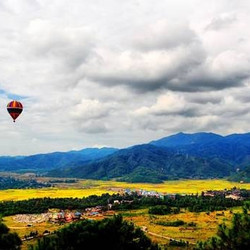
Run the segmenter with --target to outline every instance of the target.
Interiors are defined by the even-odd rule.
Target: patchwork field
[[[116,193],[124,189],[128,188],[132,189],[137,189],[152,190],[163,193],[186,193],[184,194],[200,193],[205,190],[221,190],[226,188],[229,189],[235,186],[241,188],[250,189],[250,184],[242,184],[234,182],[230,182],[225,180],[189,180],[167,181],[161,184],[137,183],[130,183],[111,181],[87,180],[79,180],[75,183],[71,184],[65,183],[61,184],[56,184],[56,186],[52,188],[32,189],[16,189],[0,190],[0,201],[11,200],[21,200],[35,198],[52,197],[50,198],[63,197],[61,198],[70,197],[85,197],[91,195],[100,195],[103,193]],[[48,179],[44,178],[43,180],[47,181]]]
[[[63,226],[61,224],[61,226],[57,224],[52,224],[48,222],[36,223],[32,224],[32,227],[27,227],[28,222],[19,222],[15,220],[15,216],[7,216],[9,217],[4,217],[4,218],[3,222],[10,228],[11,232],[16,232],[22,239],[24,236],[25,235],[30,235],[28,234],[32,231],[38,231],[39,235],[43,233],[46,230],[50,230],[48,231],[53,232]],[[22,250],[24,250],[28,249],[28,245],[33,244],[36,242],[36,239],[28,241],[24,241],[22,246]]]
[[[224,222],[230,225],[233,214],[229,210],[225,211],[217,211],[209,213],[202,212],[200,213],[196,213],[185,211],[179,214],[163,215],[148,215],[148,209],[141,209],[139,210],[133,210],[124,212],[120,212],[126,220],[131,221],[138,226],[147,228],[147,233],[150,238],[154,241],[163,245],[168,244],[170,239],[189,241],[190,245],[194,245],[198,240],[204,240],[215,235],[217,231],[218,225]],[[166,222],[175,221],[177,220],[182,220],[186,223],[196,223],[196,226],[180,226],[176,227],[170,226],[163,226],[156,223],[162,222]],[[232,211],[235,212],[239,212],[242,210],[239,208],[233,208]]]
[[[125,220],[133,222],[137,226],[146,229],[146,233],[153,241],[162,245],[167,245],[170,239],[189,241],[191,247],[199,240],[205,240],[210,237],[215,235],[219,224],[223,223],[230,224],[234,212],[241,212],[241,208],[232,208],[231,210],[223,211],[218,211],[207,213],[203,212],[199,213],[195,213],[182,210],[181,214],[159,215],[148,215],[148,209],[144,209],[125,211],[120,211],[120,212]],[[10,228],[12,232],[17,232],[19,236],[23,238],[24,235],[28,235],[32,231],[37,231],[40,235],[46,230],[53,232],[64,225],[52,224],[48,222],[34,223],[33,222],[31,227],[27,227],[28,222],[18,222],[15,216],[9,216],[3,218],[6,225]],[[160,222],[166,222],[175,221],[177,220],[182,220],[186,223],[195,223],[195,226],[186,226],[184,225],[176,227],[170,226],[164,226],[157,224]],[[36,240],[32,240],[23,242],[22,250],[28,249],[28,244],[34,244]],[[91,218],[94,219],[101,219],[104,217]]]
[[[250,184],[244,184],[229,182],[225,180],[190,180],[168,181],[161,184],[135,183],[128,183],[112,181],[80,180],[75,183],[56,183],[54,188],[30,189],[18,189],[0,190],[0,201],[9,200],[21,200],[33,198],[52,197],[50,198],[63,197],[84,197],[95,194],[100,195],[103,193],[116,193],[122,191],[127,188],[134,190],[140,189],[157,191],[163,193],[174,193],[185,194],[199,193],[206,190],[216,190],[229,189],[235,186],[241,188],[250,189]],[[137,226],[147,228],[147,235],[154,241],[163,245],[168,244],[170,239],[190,241],[190,247],[198,240],[204,240],[212,236],[216,233],[218,225],[223,222],[230,223],[233,214],[228,211],[212,212],[208,214],[204,213],[193,213],[183,210],[180,214],[157,216],[148,214],[148,209],[141,209],[121,212],[125,220],[134,222]],[[32,227],[27,227],[27,223],[17,222],[12,215],[8,217],[4,217],[4,221],[11,230],[18,233],[22,237],[32,231],[38,231],[40,235],[45,229],[52,231],[58,229],[59,225],[48,223],[50,222],[33,223]],[[159,225],[159,222],[168,222],[177,220],[182,220],[186,223],[194,222],[197,226],[180,226],[176,227]],[[24,242],[22,249],[28,249],[28,244],[33,244],[35,240]],[[47,181],[52,180],[47,178],[39,178],[40,181]],[[239,211],[239,208],[234,208],[233,212]]]

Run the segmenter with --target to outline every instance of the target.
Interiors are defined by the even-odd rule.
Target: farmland
[[[179,214],[159,215],[152,215],[148,214],[148,209],[143,209],[122,211],[116,212],[122,214],[125,220],[132,222],[137,226],[143,228],[147,228],[146,233],[153,241],[162,245],[168,244],[170,239],[180,240],[181,239],[189,242],[192,247],[198,240],[204,240],[212,236],[216,233],[218,225],[223,222],[229,225],[233,215],[233,213],[241,211],[241,209],[236,207],[225,211],[216,211],[208,213],[204,212],[196,213],[183,210]],[[40,235],[46,230],[53,231],[63,226],[61,225],[48,223],[50,222],[33,223],[31,227],[27,227],[27,222],[21,222],[16,220],[16,216],[8,216],[4,218],[4,222],[10,228],[12,232],[17,232],[21,237],[30,233],[30,231],[37,231]],[[194,223],[196,226],[180,226],[176,227],[159,225],[159,222],[166,222],[175,221],[178,220],[182,220],[186,223]],[[24,242],[22,249],[27,249],[28,244],[33,244],[35,240]],[[93,217],[90,219],[101,219],[105,217],[100,216],[98,217]]]
[[[216,211],[208,213],[204,212],[198,213],[183,211],[179,214],[161,215],[149,215],[146,209],[142,209],[138,210],[134,210],[122,212],[121,213],[125,219],[134,223],[138,226],[142,227],[146,227],[148,232],[148,236],[156,242],[164,245],[164,244],[168,243],[170,239],[189,241],[191,245],[194,244],[199,240],[204,240],[215,235],[219,224],[223,222],[229,225],[232,218],[232,214],[229,210],[225,211]],[[164,222],[176,221],[177,220],[182,220],[186,223],[195,223],[197,226],[180,226],[176,227],[172,226],[164,226],[157,223],[161,221]],[[234,208],[230,210],[236,212],[240,212],[240,208]]]
[[[141,189],[146,190],[153,190],[162,193],[195,194],[207,190],[216,190],[229,189],[235,186],[242,189],[250,189],[250,184],[242,184],[219,179],[221,180],[188,180],[168,181],[161,184],[136,183],[130,183],[111,181],[83,180],[77,180],[71,183],[65,182],[55,182],[54,187],[35,189],[9,189],[0,191],[0,201],[14,200],[14,201],[48,197],[53,198],[60,198],[75,197],[80,198],[92,195],[100,195],[104,193],[113,193],[122,192],[126,189],[135,190]],[[241,208],[235,207],[224,211],[204,212],[191,212],[182,208],[179,214],[157,215],[148,214],[148,208],[142,208],[135,210],[115,211],[123,215],[124,219],[132,222],[139,227],[146,228],[147,235],[154,241],[163,245],[168,244],[170,239],[189,241],[191,247],[198,240],[204,240],[212,236],[216,233],[218,225],[223,222],[229,224],[232,218],[234,212],[239,212]],[[8,216],[3,218],[4,223],[10,228],[12,232],[17,232],[20,237],[28,234],[32,231],[37,231],[41,235],[45,230],[54,231],[62,226],[58,224],[52,224],[48,222],[33,223],[32,227],[27,227],[28,222],[18,222],[14,216]],[[169,226],[167,224],[178,220],[184,221],[185,225],[177,226]],[[28,245],[34,243],[35,240],[23,242],[22,249],[27,249]],[[53,178],[44,178],[40,177],[36,179],[45,182],[53,181]],[[102,219],[104,216],[100,216],[92,219]]]
[[[220,190],[225,188],[229,189],[235,186],[242,189],[250,189],[250,184],[240,184],[236,182],[231,182],[221,179],[217,180],[189,180],[167,181],[161,184],[137,183],[130,183],[111,181],[89,180],[79,180],[75,183],[61,183],[55,184],[55,187],[48,188],[32,189],[16,189],[0,190],[0,201],[11,200],[21,200],[35,198],[39,198],[48,197],[55,198],[78,197],[76,198],[86,197],[90,195],[100,195],[104,193],[116,193],[123,190],[127,188],[132,189],[137,189],[152,190],[163,193],[193,194],[200,193],[205,190]],[[45,178],[39,178],[40,181],[48,181],[51,179]]]
[[[23,235],[27,235],[32,231],[38,231],[39,234],[41,234],[46,230],[48,230],[52,232],[55,230],[56,230],[63,226],[52,224],[47,222],[37,223],[32,225],[32,227],[27,227],[27,223],[23,222],[19,222],[15,220],[15,216],[7,216],[9,217],[4,217],[4,218],[3,222],[10,228],[11,232],[15,232],[22,238],[25,236]],[[24,250],[28,249],[28,245],[30,244],[34,244],[36,240],[34,239],[35,240],[27,241],[23,242],[22,249]]]

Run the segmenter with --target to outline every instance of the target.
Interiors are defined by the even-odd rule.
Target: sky
[[[88,147],[101,147],[105,146],[122,148],[136,144],[144,143],[179,132],[191,133],[204,131],[222,134],[241,133],[249,132],[250,120],[250,0],[160,0],[28,0],[0,0],[0,155],[26,155],[58,151],[76,150]],[[6,104],[14,99],[21,101],[24,107],[23,112],[14,124],[6,110]]]

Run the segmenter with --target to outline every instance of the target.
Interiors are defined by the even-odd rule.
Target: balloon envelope
[[[7,109],[10,115],[13,119],[14,123],[15,121],[20,114],[22,113],[23,107],[21,103],[17,101],[13,100],[15,101],[11,101],[9,104],[8,102]]]

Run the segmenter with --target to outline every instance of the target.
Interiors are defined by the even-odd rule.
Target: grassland
[[[197,193],[201,193],[201,191],[213,189],[214,190],[220,190],[225,188],[229,189],[235,186],[241,188],[250,189],[250,184],[240,184],[235,182],[231,182],[224,180],[189,180],[167,181],[161,184],[137,183],[130,183],[111,181],[87,180],[78,180],[77,183],[69,184],[65,183],[59,184],[52,188],[32,189],[16,189],[0,190],[0,201],[11,200],[21,200],[33,198],[39,198],[48,197],[55,198],[59,197],[63,198],[68,197],[85,197],[91,195],[100,195],[103,193],[117,193],[125,188],[136,189],[152,190],[164,193],[183,193],[188,194]]]

